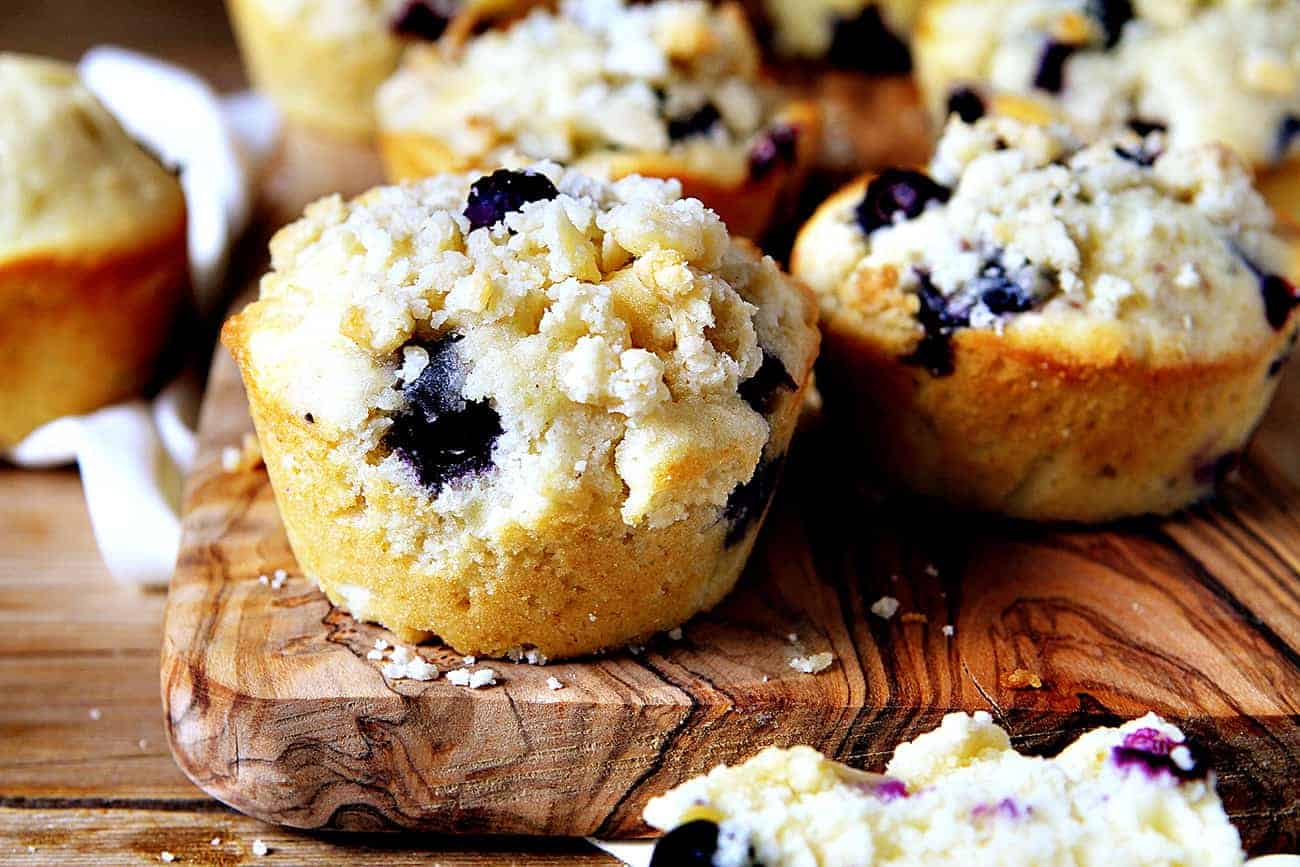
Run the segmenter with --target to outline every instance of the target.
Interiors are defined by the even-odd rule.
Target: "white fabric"
[[[109,46],[88,51],[78,69],[85,83],[133,135],[171,165],[179,166],[189,214],[188,239],[192,283],[200,315],[211,316],[222,297],[230,250],[248,224],[254,199],[253,179],[276,136],[276,115],[265,101],[248,93],[222,99],[194,74],[148,57]],[[4,456],[22,467],[48,467],[77,462],[97,544],[111,574],[124,584],[165,587],[174,568],[179,544],[179,504],[182,479],[193,467],[199,390],[197,377],[187,370],[149,402],[133,400],[83,415],[55,420],[33,432]]]

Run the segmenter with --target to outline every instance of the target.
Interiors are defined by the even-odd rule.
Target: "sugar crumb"
[[[673,641],[679,641],[683,639],[683,631],[681,627],[678,627],[671,630],[667,633],[668,638]]]
[[[210,840],[210,846],[214,847],[218,847],[221,845],[222,841],[220,837],[215,837]]]
[[[477,660],[475,656],[463,656],[462,661],[465,666],[471,666],[475,665]]]
[[[558,690],[564,688],[564,684],[557,678],[553,676],[547,677],[546,685],[551,690]]]
[[[825,670],[830,667],[834,660],[834,656],[829,652],[823,652],[808,656],[792,658],[789,662],[790,667],[803,673],[814,674]]]
[[[102,718],[102,712],[100,708],[96,707],[93,707],[88,710],[88,715],[91,720],[97,721]]]
[[[160,860],[165,863],[173,863],[176,859],[176,854],[165,850],[160,852],[159,857]]]
[[[891,596],[883,596],[872,604],[870,609],[873,614],[887,620],[893,617],[897,612],[900,606],[899,600]]]
[[[268,854],[270,850],[266,843],[260,839],[255,839],[252,844],[251,848],[252,854],[258,857],[262,857]]]
[[[942,627],[942,632],[944,636],[952,637],[955,633],[955,628],[952,624],[947,624]]]

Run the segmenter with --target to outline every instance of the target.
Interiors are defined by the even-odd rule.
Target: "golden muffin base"
[[[841,414],[862,434],[862,462],[909,490],[961,507],[1035,520],[1098,522],[1150,513],[1167,514],[1210,496],[1247,444],[1273,397],[1300,315],[1295,314],[1261,351],[1199,363],[1152,365],[1124,359],[1091,362],[989,330],[961,329],[952,336],[954,373],[939,377],[901,360],[914,349],[915,338],[903,340],[887,328],[872,334],[850,313],[824,314],[822,359],[819,380],[829,415]],[[815,269],[814,253],[805,242],[810,225],[830,214],[837,202],[863,195],[868,176],[840,190],[808,223],[796,244],[791,271],[797,275]],[[881,311],[893,306],[888,298],[876,298]]]
[[[684,197],[698,198],[717,213],[732,234],[758,239],[793,205],[819,149],[820,125],[818,107],[809,100],[789,104],[768,126],[782,124],[797,130],[794,162],[774,165],[761,179],[754,179],[747,171],[734,177],[718,172],[710,173],[670,154],[650,152],[600,152],[576,160],[573,165],[584,170],[607,172],[610,178],[617,179],[631,174],[681,181]],[[377,137],[388,180],[396,182],[429,176],[441,172],[486,171],[497,167],[458,154],[434,136],[405,131],[381,130]]]
[[[468,582],[453,574],[431,575],[413,570],[413,557],[391,554],[381,530],[360,528],[345,516],[360,507],[402,512],[411,492],[391,487],[380,502],[360,504],[342,469],[328,461],[331,444],[311,425],[258,385],[245,361],[243,348],[254,323],[242,316],[228,320],[221,337],[243,370],[251,412],[286,533],[303,573],[317,582],[332,602],[360,619],[380,623],[404,640],[420,640],[433,634],[463,654],[500,657],[521,649],[535,649],[548,658],[570,657],[642,641],[716,605],[732,589],[742,571],[767,513],[756,516],[742,539],[729,546],[724,544],[729,525],[714,508],[692,509],[685,518],[660,529],[630,528],[614,515],[570,515],[533,530],[521,528],[502,546],[482,549],[480,571]],[[770,419],[773,428],[764,459],[785,456],[811,379],[816,346],[802,366],[799,391],[786,393]],[[495,590],[490,594],[466,589],[483,586],[490,577]]]
[[[128,249],[89,251],[79,255],[37,254],[0,265],[0,449],[13,446],[34,429],[56,418],[88,412],[136,394],[154,378],[159,355],[172,337],[172,326],[189,297],[186,219],[182,208],[178,222],[160,237],[144,240]]]

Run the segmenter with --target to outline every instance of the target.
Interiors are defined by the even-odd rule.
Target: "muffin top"
[[[759,53],[743,13],[732,4],[714,8],[701,0],[672,0],[632,6],[620,0],[571,0],[562,4],[559,14],[538,11],[503,32],[488,32],[470,40],[460,51],[449,47],[426,47],[410,52],[402,69],[382,87],[376,104],[384,130],[432,135],[462,159],[464,165],[494,165],[512,150],[531,158],[573,162],[595,152],[614,150],[682,152],[744,143],[767,123],[770,107],[757,86]]]
[[[1088,732],[1054,759],[1021,755],[1012,748],[1007,733],[984,712],[947,715],[939,728],[898,747],[886,771],[892,780],[871,777],[829,760],[811,748],[767,749],[739,767],[720,767],[648,802],[644,818],[653,826],[667,831],[695,818],[715,822],[719,828],[712,863],[721,867],[743,867],[750,864],[950,864],[956,852],[979,863],[1020,864],[1089,863],[1235,865],[1243,861],[1239,838],[1213,790],[1209,771],[1177,728],[1150,714],[1121,726]],[[659,846],[672,847],[671,834]]]
[[[909,32],[920,4],[919,0],[762,0],[763,9],[772,26],[772,41],[778,53],[786,56],[824,59],[836,67],[863,70],[869,72],[906,72],[910,67],[910,57],[903,39]]]
[[[185,205],[179,182],[129,137],[120,125],[82,84],[72,66],[22,55],[0,53],[0,176],[0,261],[44,255],[84,254],[157,241],[164,235],[171,236],[184,221]]]
[[[312,205],[303,219],[281,231],[272,243],[273,269],[263,280],[260,300],[226,328],[253,386],[274,397],[325,441],[365,498],[397,495],[429,520],[389,529],[399,550],[418,550],[430,523],[446,519],[481,528],[614,513],[629,526],[663,526],[700,511],[716,516],[735,487],[751,478],[767,443],[772,407],[791,399],[810,368],[817,341],[814,304],[774,263],[728,231],[698,200],[681,198],[678,183],[631,177],[609,184],[547,163],[485,175],[443,175],[403,186],[378,188],[349,203],[333,197]]]
[[[1300,143],[1300,5],[1290,0],[1228,0],[1222,3],[1173,0],[951,0],[930,9],[923,30],[935,62],[921,71],[932,100],[972,119],[977,109],[962,84],[986,85],[996,103],[998,95],[1022,95],[1052,116],[1070,121],[1088,137],[1132,125],[1141,130],[1163,126],[1176,148],[1222,140],[1258,166],[1275,163],[1291,155]],[[1010,109],[1034,112],[1033,104]]]
[[[944,133],[927,173],[892,169],[837,194],[799,239],[794,271],[818,292],[824,317],[866,331],[891,350],[938,375],[951,372],[953,335],[963,329],[996,330],[1012,345],[1037,348],[1101,364],[1123,358],[1156,364],[1248,354],[1285,326],[1297,300],[1284,275],[1293,274],[1288,247],[1271,234],[1272,217],[1240,159],[1220,145],[1167,149],[1159,132],[1141,138],[1132,134],[1082,147],[1063,130],[988,117],[970,125],[954,117]]]

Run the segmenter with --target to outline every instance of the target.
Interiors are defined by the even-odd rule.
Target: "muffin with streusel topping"
[[[759,79],[759,51],[742,10],[732,3],[713,8],[701,0],[667,0],[635,6],[619,0],[568,0],[557,13],[538,11],[506,30],[484,33],[460,47],[442,46],[410,51],[398,73],[381,88],[377,101],[381,147],[390,177],[403,180],[440,171],[489,170],[514,153],[528,159],[550,159],[615,178],[630,174],[677,178],[685,191],[718,212],[732,233],[757,238],[797,191],[816,146],[816,111],[807,103],[785,101]]]
[[[1261,173],[1261,189],[1278,212],[1300,225],[1300,5],[1290,0],[1009,0],[941,0],[924,8],[915,43],[918,74],[927,102],[936,118],[955,111],[968,121],[989,110],[1038,121],[1066,120],[1087,139],[1131,127],[1140,133],[1161,128],[1174,148],[1220,141],[1235,149]]]
[[[791,270],[818,294],[826,343],[826,405],[855,409],[871,461],[909,487],[958,504],[1027,518],[1096,521],[1150,512],[1167,513],[1208,495],[1242,450],[1269,402],[1297,325],[1292,252],[1271,232],[1272,216],[1239,158],[1223,146],[1167,148],[1161,134],[1122,137],[1081,147],[1061,130],[987,117],[972,125],[953,119],[927,172],[892,170],[858,180],[827,201],[800,233]]]
[[[855,867],[859,865],[941,867],[956,864],[1025,865],[1117,864],[1127,867],[1236,867],[1244,862],[1241,840],[1215,790],[1215,775],[1198,748],[1175,726],[1151,713],[1115,728],[1098,728],[1083,734],[1053,759],[1017,753],[1008,735],[986,712],[948,714],[938,728],[897,746],[884,774],[866,773],[828,759],[810,747],[767,748],[737,767],[719,766],[649,801],[644,814],[649,825],[668,832],[656,845],[654,864],[723,867]]]
[[[124,130],[67,65],[35,57],[0,53],[0,268],[0,450],[13,446],[38,426],[60,417],[83,413],[134,396],[158,377],[160,359],[189,297],[185,200],[178,180]]]
[[[822,130],[818,166],[835,173],[856,173],[896,162],[925,158],[931,143],[931,133],[911,77],[910,39],[921,2],[911,0],[748,0],[747,6],[767,38],[772,70],[788,91],[816,102],[821,114]]]
[[[463,653],[499,655],[529,649],[547,657],[571,656],[644,639],[714,605],[734,584],[757,535],[789,444],[818,344],[815,304],[808,294],[747,242],[731,238],[721,221],[697,200],[682,198],[678,183],[632,176],[610,183],[547,163],[486,174],[448,174],[370,192],[356,200],[324,199],[277,236],[259,300],[227,323],[222,335],[241,367],[272,485],[298,562],[336,604],[405,636],[434,633]]]

